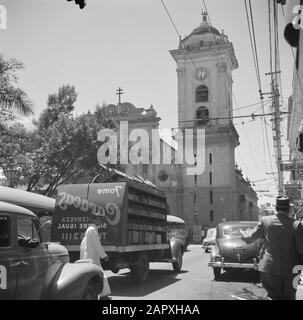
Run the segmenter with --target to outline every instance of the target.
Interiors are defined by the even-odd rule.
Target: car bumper
[[[257,259],[256,260],[255,258],[253,263],[243,263],[227,262],[223,261],[225,260],[217,261],[210,261],[207,265],[213,268],[219,268],[223,269],[228,268],[236,268],[247,269],[251,269],[258,270],[258,266]]]

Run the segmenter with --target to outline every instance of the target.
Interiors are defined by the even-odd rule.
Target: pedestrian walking
[[[101,260],[110,261],[102,246],[99,234],[97,225],[101,223],[100,217],[92,217],[89,222],[90,222],[80,246],[80,259],[90,259],[97,265],[101,268],[103,273],[104,273],[103,269],[101,265]],[[98,296],[98,298],[103,300],[112,299],[108,296],[112,293],[106,276],[104,275],[104,279],[103,288],[102,292]]]
[[[261,273],[261,281],[268,295],[268,299],[279,300],[295,300],[295,289],[293,284],[293,280],[296,275],[292,273],[294,266],[299,265],[303,263],[303,224],[295,220],[290,217],[290,202],[288,197],[280,196],[276,198],[276,214],[262,217],[258,225],[252,230],[250,234],[244,234],[243,239],[248,243],[252,242],[258,238],[263,238],[263,255],[260,259],[259,265],[259,269]]]

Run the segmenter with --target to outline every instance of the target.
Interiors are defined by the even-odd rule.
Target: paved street
[[[202,250],[201,245],[190,245],[184,256],[184,261],[182,273],[174,274],[171,264],[165,263],[154,263],[150,265],[151,270],[149,278],[144,286],[139,286],[133,283],[128,270],[122,270],[116,275],[110,272],[107,272],[112,290],[112,296],[113,300],[133,299],[146,300],[257,300],[264,299],[265,293],[263,289],[258,282],[258,277],[254,272],[244,271],[237,271],[230,273],[224,273],[219,281],[215,281],[213,275],[212,270],[208,265],[209,255]]]

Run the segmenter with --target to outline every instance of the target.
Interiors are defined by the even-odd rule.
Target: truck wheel
[[[177,252],[176,259],[176,261],[172,263],[172,264],[174,271],[179,272],[181,270],[183,262],[183,253],[181,248],[179,248]]]
[[[215,279],[219,279],[221,275],[221,268],[216,267],[214,268],[213,269],[214,277]]]
[[[149,263],[148,259],[146,255],[139,255],[137,263],[133,265],[130,267],[131,273],[131,274],[138,283],[140,284],[144,283],[147,279],[149,274]]]
[[[83,296],[83,300],[98,300],[98,295],[95,284],[91,281],[90,281],[87,286],[84,292]]]

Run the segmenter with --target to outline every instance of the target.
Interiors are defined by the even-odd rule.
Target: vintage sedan
[[[23,191],[0,187],[0,200],[5,200],[0,202],[0,300],[34,300],[38,299],[49,300],[93,300],[98,298],[98,293],[102,292],[104,275],[101,269],[89,260],[80,260],[76,263],[70,263],[70,258],[67,249],[58,243],[46,242],[43,235],[43,227],[34,212],[19,205],[24,205],[36,211],[41,210],[53,210],[54,199]],[[21,204],[16,205],[11,203]]]
[[[260,251],[262,244],[261,238],[249,244],[247,244],[243,239],[243,235],[248,233],[257,225],[258,221],[236,221],[232,222],[224,222],[217,225],[216,242],[215,246],[211,250],[209,266],[213,268],[215,278],[219,278],[223,270],[227,270],[231,268],[250,269],[258,270],[258,266]]]
[[[208,229],[206,237],[203,239],[202,243],[202,247],[205,251],[206,253],[210,252],[211,248],[216,244],[216,228],[212,228]]]

